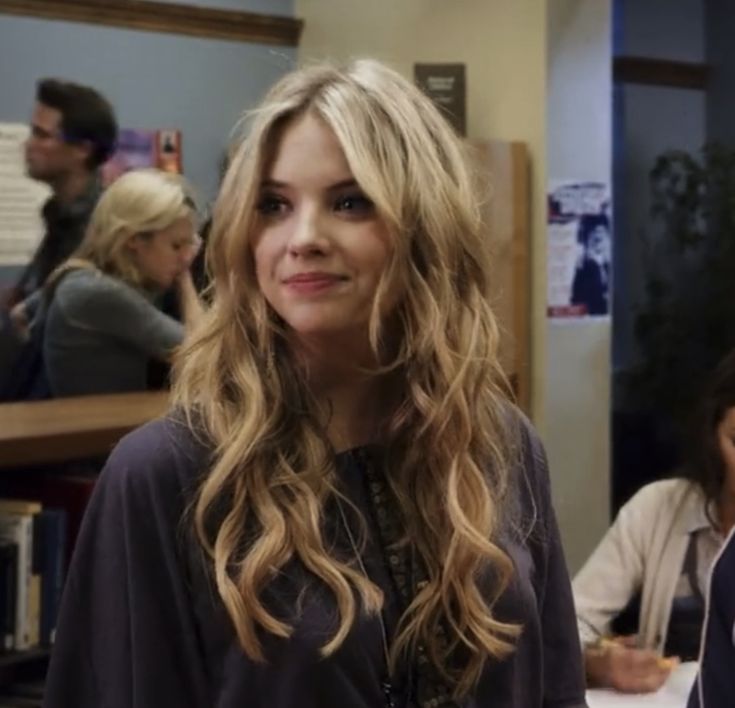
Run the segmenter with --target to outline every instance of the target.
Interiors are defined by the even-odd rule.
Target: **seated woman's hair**
[[[80,267],[95,268],[136,286],[141,285],[142,277],[126,245],[131,236],[152,234],[168,227],[178,219],[192,216],[196,208],[189,187],[181,176],[152,168],[134,170],[123,174],[107,188],[94,209],[83,240],[69,261],[61,265],[49,278],[49,286],[53,287],[63,273],[71,269]]]
[[[685,452],[685,462],[682,475],[700,485],[708,501],[714,501],[719,498],[725,478],[725,463],[723,459],[718,436],[718,426],[730,409],[735,407],[735,350],[726,355],[718,364],[705,384],[701,398],[695,411]]]
[[[249,116],[247,137],[236,147],[216,205],[208,255],[215,280],[213,303],[176,364],[175,399],[193,426],[203,430],[215,449],[212,469],[200,488],[194,515],[198,537],[213,561],[217,587],[248,656],[262,658],[261,631],[289,637],[292,627],[272,614],[261,598],[268,581],[296,556],[336,599],[340,620],[335,634],[322,649],[328,656],[341,645],[356,616],[355,588],[367,609],[375,612],[383,599],[379,589],[350,565],[331,556],[322,534],[322,514],[327,498],[337,494],[334,457],[319,410],[288,347],[286,327],[258,289],[251,243],[263,182],[281,136],[292,120],[308,112],[322,120],[336,134],[354,178],[389,227],[391,255],[377,290],[368,333],[382,374],[391,373],[397,402],[379,435],[387,478],[429,579],[404,614],[393,649],[393,658],[422,641],[436,670],[453,679],[458,694],[469,691],[488,656],[504,656],[511,650],[518,628],[496,616],[493,607],[513,572],[509,557],[493,542],[507,506],[503,504],[511,452],[504,379],[498,363],[498,328],[489,304],[489,251],[473,177],[460,141],[431,101],[405,78],[374,61],[358,61],[344,68],[321,65],[288,74],[271,90],[263,105]],[[389,318],[381,317],[385,297],[400,292]],[[449,660],[458,653],[467,658],[456,671]],[[447,642],[437,639],[445,628]]]

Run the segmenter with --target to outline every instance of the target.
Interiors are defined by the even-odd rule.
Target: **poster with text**
[[[41,208],[50,195],[50,191],[47,186],[26,176],[25,153],[25,144],[30,132],[27,125],[14,123],[0,123],[0,266],[27,264],[36,249],[44,231],[41,215]]]
[[[108,185],[123,173],[134,169],[154,167],[168,172],[181,173],[182,166],[181,132],[177,130],[154,130],[120,129],[116,151],[107,163],[103,167],[103,184]]]
[[[610,191],[606,183],[591,181],[567,181],[555,180],[550,183],[548,193],[547,248],[547,313],[550,318],[608,317],[610,313],[612,289],[611,239],[612,235]]]

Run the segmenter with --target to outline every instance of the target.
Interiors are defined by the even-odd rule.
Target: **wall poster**
[[[177,130],[153,130],[121,129],[119,132],[117,148],[110,160],[103,166],[103,184],[108,185],[123,173],[133,169],[152,167],[175,173],[182,173],[182,159],[181,132]]]
[[[612,273],[611,254],[612,242],[610,191],[607,183],[591,181],[566,181],[552,180],[548,186],[547,252],[547,315],[551,318],[572,318],[605,317],[610,315],[612,289]]]

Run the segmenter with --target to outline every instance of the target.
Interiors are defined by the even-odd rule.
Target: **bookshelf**
[[[45,672],[50,656],[50,649],[45,646],[23,651],[16,651],[0,655],[0,685],[5,685],[17,680],[23,680],[35,678],[41,672]]]
[[[82,397],[20,403],[0,404],[0,643],[0,696],[9,688],[31,692],[33,700],[40,699],[50,656],[50,648],[68,561],[87,502],[92,492],[101,461],[121,437],[133,429],[165,413],[168,407],[168,393],[164,391]],[[77,462],[97,458],[96,464]]]

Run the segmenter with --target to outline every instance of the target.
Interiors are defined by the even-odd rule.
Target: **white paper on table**
[[[598,689],[588,690],[586,696],[589,708],[686,708],[690,691],[696,677],[698,668],[697,662],[686,662],[681,664],[673,670],[666,683],[656,693],[632,695],[624,694],[611,690],[604,690]]]
[[[0,122],[0,265],[22,265],[28,262],[33,254],[43,234],[43,224],[40,213],[41,207],[51,194],[49,188],[41,183],[31,179],[25,174],[24,144],[29,134],[28,125]]]

